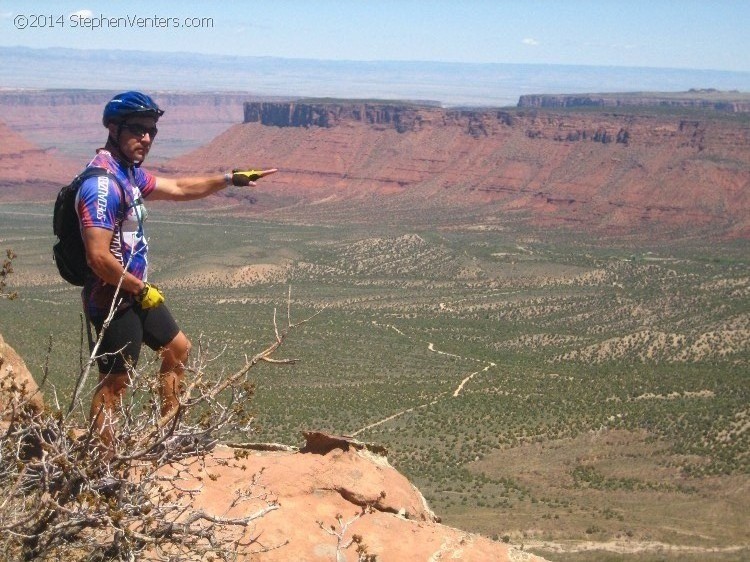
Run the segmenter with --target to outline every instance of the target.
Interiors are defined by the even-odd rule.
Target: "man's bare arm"
[[[86,251],[87,262],[94,274],[108,284],[115,286],[120,282],[120,278],[123,277],[122,287],[125,292],[135,295],[139,294],[144,287],[144,282],[128,272],[123,275],[124,267],[110,251],[110,247],[114,232],[104,228],[92,227],[83,228],[83,239]]]
[[[242,175],[242,172],[227,175],[215,176],[191,176],[176,178],[156,177],[156,188],[149,196],[149,200],[187,201],[206,197],[231,185],[244,185],[255,186],[254,180],[275,173],[278,169],[270,169],[247,174],[239,178],[243,183],[237,183],[233,176]]]

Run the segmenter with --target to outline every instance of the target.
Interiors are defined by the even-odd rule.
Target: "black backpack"
[[[68,282],[77,286],[83,286],[85,279],[90,273],[90,269],[87,263],[84,245],[80,231],[79,220],[75,206],[76,195],[82,183],[87,179],[92,177],[105,176],[120,185],[115,176],[105,169],[97,167],[89,167],[76,177],[70,184],[63,187],[59,192],[54,206],[53,219],[53,231],[58,239],[53,246],[53,257],[60,275]]]

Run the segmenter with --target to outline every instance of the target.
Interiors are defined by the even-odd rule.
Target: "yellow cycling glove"
[[[232,171],[231,182],[233,186],[247,186],[251,183],[263,177],[264,173],[258,170],[242,170],[236,169]]]
[[[161,290],[155,285],[149,283],[145,283],[144,287],[138,295],[135,296],[136,300],[144,310],[157,307],[163,303],[165,299]]]

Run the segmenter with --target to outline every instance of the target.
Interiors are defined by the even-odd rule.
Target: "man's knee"
[[[186,365],[192,346],[191,342],[181,330],[173,339],[170,343],[166,345],[162,351],[162,355],[165,361],[167,361],[175,365],[179,364]]]
[[[191,342],[183,332],[179,332],[178,336],[175,339],[179,338],[179,350],[178,357],[179,361],[183,364],[187,363],[192,347]]]
[[[110,373],[108,374],[100,373],[100,377],[99,388],[101,392],[113,398],[117,398],[122,396],[129,385],[130,381],[129,375],[125,372],[121,373]]]

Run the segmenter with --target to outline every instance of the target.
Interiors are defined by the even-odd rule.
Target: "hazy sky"
[[[244,2],[182,0],[178,2],[132,0],[115,2],[0,0],[0,45],[12,46],[169,51],[294,58],[365,60],[400,60],[493,63],[523,63],[658,67],[750,71],[750,0],[468,0],[454,1],[432,0],[256,0]]]

